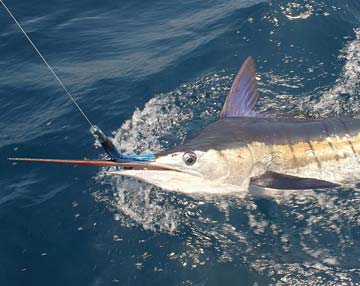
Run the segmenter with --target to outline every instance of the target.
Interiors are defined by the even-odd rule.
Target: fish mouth
[[[131,162],[127,163],[118,163],[114,166],[118,166],[121,167],[125,170],[140,170],[147,171],[145,170],[158,171],[169,171],[180,172],[180,171],[173,168],[162,166],[157,164],[147,163],[138,163]]]
[[[244,195],[248,192],[239,192],[239,186],[228,184],[214,183],[201,177],[172,169],[152,165],[154,169],[143,168],[141,169],[127,169],[123,168],[118,170],[110,171],[105,173],[114,177],[119,176],[131,178],[142,181],[148,184],[158,187],[163,190],[174,192],[178,192],[186,194],[197,194],[199,195],[204,194],[213,195],[237,193],[237,195]]]
[[[153,164],[141,164],[144,166],[138,166],[138,164],[134,165],[116,170],[106,172],[108,175],[130,177],[156,186],[166,190],[175,191],[183,191],[185,186],[197,179],[196,177],[180,171],[173,169]]]
[[[142,163],[136,162],[122,163],[120,168],[107,171],[106,174],[114,176],[119,176],[131,178],[142,181],[149,184],[159,187],[164,190],[173,191],[188,192],[188,189],[194,189],[193,182],[200,181],[202,182],[198,184],[202,186],[206,183],[202,178],[192,175],[186,173],[172,166],[165,166],[156,161],[154,162]],[[204,189],[199,187],[196,189]],[[197,190],[198,193],[201,190]]]

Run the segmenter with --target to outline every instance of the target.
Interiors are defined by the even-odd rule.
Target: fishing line
[[[145,162],[154,161],[155,157],[153,153],[135,154],[127,154],[120,151],[114,144],[111,139],[106,136],[98,126],[92,124],[92,123],[78,104],[75,99],[55,72],[43,56],[36,46],[22,27],[15,17],[2,0],[0,2],[4,8],[13,20],[24,35],[33,48],[37,53],[48,68],[57,81],[63,89],[72,102],[90,125],[90,131],[95,138],[102,146],[107,154],[108,154],[112,161],[123,162],[121,163],[129,162]],[[24,161],[32,161],[27,159]],[[19,160],[18,158],[15,160]]]
[[[22,27],[15,17],[8,8],[3,1],[4,0],[0,0],[0,2],[3,6],[4,8],[10,16],[21,31],[24,35],[33,48],[37,53],[48,68],[54,77],[63,89],[73,103],[83,116],[90,125],[92,127],[94,126],[82,109],[68,90],[64,84],[52,68],[48,63],[36,46]]]

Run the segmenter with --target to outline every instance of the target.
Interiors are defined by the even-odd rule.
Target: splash
[[[327,90],[323,93],[319,102],[314,105],[314,110],[326,116],[334,113],[338,115],[343,114],[355,115],[359,113],[360,106],[358,98],[360,87],[359,78],[360,80],[360,28],[354,29],[355,39],[347,44],[342,50],[338,58],[345,63],[341,73],[334,86]]]
[[[314,12],[314,7],[310,3],[302,4],[294,2],[290,2],[283,6],[280,6],[282,13],[290,20],[308,19]]]
[[[130,153],[151,151],[156,152],[162,150],[162,146],[160,142],[161,137],[174,131],[177,138],[183,138],[184,136],[183,130],[178,128],[181,123],[191,119],[193,114],[184,114],[181,110],[175,103],[175,97],[171,97],[162,94],[148,101],[143,110],[136,109],[131,119],[127,120],[117,132],[115,132],[115,142],[119,148],[125,150]]]
[[[159,188],[145,185],[141,182],[127,179],[119,177],[112,183],[115,190],[113,204],[125,217],[121,218],[120,214],[115,215],[115,220],[125,219],[122,223],[131,224],[131,220],[134,221],[141,225],[144,229],[148,229],[154,231],[173,233],[177,230],[180,215],[177,208],[172,205],[168,195],[167,197]],[[130,218],[132,219],[126,221],[126,218]]]

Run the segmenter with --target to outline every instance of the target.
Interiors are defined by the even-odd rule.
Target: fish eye
[[[183,155],[183,159],[186,165],[192,165],[196,162],[197,158],[196,154],[193,152],[187,152]]]

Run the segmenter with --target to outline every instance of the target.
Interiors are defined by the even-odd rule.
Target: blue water
[[[71,104],[4,10],[0,9],[0,255],[0,285],[291,285],[360,285],[360,193],[356,188],[256,195],[242,199],[235,196],[191,197],[176,193],[170,193],[140,182],[124,178],[107,178],[99,168],[11,163],[6,157],[73,158],[100,158],[105,154],[95,146],[86,122]],[[258,1],[254,0],[204,1],[64,1],[14,1],[6,2],[93,122],[115,138],[120,146],[128,152],[164,150],[177,144],[216,118],[234,75],[246,57],[252,55],[257,63],[261,98],[257,107],[314,116],[357,115],[360,109],[360,2],[356,0]]]

